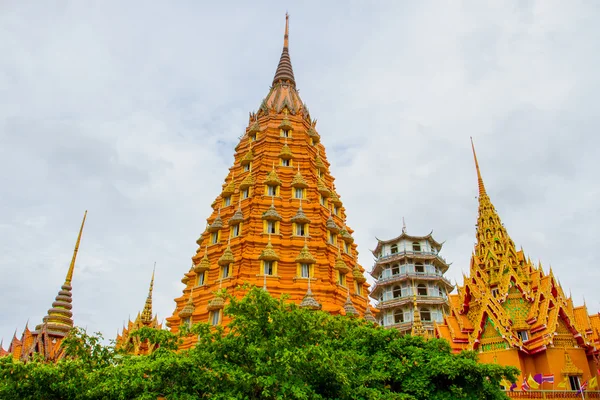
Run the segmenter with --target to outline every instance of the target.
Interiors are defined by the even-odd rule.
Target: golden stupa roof
[[[233,253],[231,249],[230,245],[228,245],[224,252],[218,260],[218,264],[222,266],[225,265],[231,264],[235,261]]]
[[[272,261],[277,261],[280,259],[279,256],[274,249],[272,245],[270,237],[269,238],[268,242],[265,247],[261,252],[259,256],[259,260]]]
[[[305,243],[303,248],[301,250],[297,257],[295,258],[295,262],[299,263],[308,264],[312,264],[316,263],[316,259],[315,258],[310,252],[308,247],[306,243]]]

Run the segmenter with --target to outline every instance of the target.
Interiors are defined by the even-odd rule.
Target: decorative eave
[[[275,168],[273,168],[267,175],[267,176],[264,182],[267,185],[275,185],[279,186],[281,185],[281,181],[278,176],[275,170]]]
[[[263,211],[262,218],[263,220],[280,221],[282,220],[282,218],[277,211],[273,203],[272,203],[270,207],[264,213]]]
[[[310,220],[306,215],[303,210],[301,204],[298,209],[296,214],[291,218],[291,222],[301,224],[310,223]]]
[[[440,252],[444,242],[438,242],[432,237],[433,229],[428,235],[422,236],[416,236],[410,235],[403,231],[398,237],[392,239],[386,240],[382,240],[376,237],[377,245],[375,249],[370,251],[375,255],[380,251],[383,245],[396,243],[401,240],[416,241],[426,240],[432,244]]]
[[[274,249],[271,242],[270,238],[270,236],[267,244],[259,256],[259,260],[268,261],[277,261],[280,259],[279,256]]]
[[[316,259],[315,258],[310,252],[306,243],[305,243],[304,247],[303,247],[298,255],[295,260],[296,263],[307,264],[312,264],[316,263]]]
[[[244,178],[244,179],[240,184],[240,186],[239,186],[241,190],[244,190],[250,187],[254,184],[254,179],[251,172]]]
[[[228,245],[226,249],[220,258],[219,257],[218,264],[221,266],[228,265],[234,262],[235,261],[233,253],[229,245]]]

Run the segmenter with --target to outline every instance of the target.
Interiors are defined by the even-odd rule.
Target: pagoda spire
[[[52,304],[52,308],[48,310],[47,314],[43,319],[43,324],[36,326],[36,331],[40,331],[44,325],[48,333],[55,336],[62,337],[66,336],[74,324],[72,318],[72,294],[71,292],[72,288],[71,283],[77,255],[87,214],[86,209],[80,228],[71,262],[66,276],[65,281]]]
[[[289,53],[289,16],[286,12],[286,21],[284,37],[284,43],[282,53],[280,59],[273,81],[272,85],[275,86],[279,81],[284,82],[288,81],[292,86],[296,85],[290,58]]]
[[[474,159],[477,174],[478,180],[479,192],[479,196],[482,196],[487,195],[484,184],[481,174],[474,145],[472,137],[470,137],[472,148]]]
[[[155,273],[155,269],[156,263],[155,261],[153,270],[148,294],[143,311],[142,310],[141,319],[142,323],[146,324],[150,324],[152,321],[152,296]]]

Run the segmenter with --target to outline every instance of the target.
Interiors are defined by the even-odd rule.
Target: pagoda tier
[[[152,296],[154,281],[154,271],[153,271],[147,298],[142,312],[138,314],[134,321],[129,321],[126,327],[124,327],[121,333],[117,335],[115,342],[115,349],[124,352],[135,355],[145,355],[151,353],[157,349],[157,345],[150,343],[149,339],[140,340],[139,337],[130,335],[131,333],[144,327],[161,330],[162,326],[158,321],[157,316],[152,314]]]
[[[387,240],[378,240],[376,248],[372,252],[376,259],[371,274],[376,281],[370,296],[378,301],[378,323],[384,327],[397,329],[404,333],[416,333],[428,335],[433,335],[434,323],[442,321],[443,317],[448,311],[448,293],[454,288],[443,275],[448,270],[448,264],[439,254],[443,245],[433,239],[432,235],[422,236],[416,236],[408,235],[404,226],[401,235],[393,239]]]
[[[521,370],[522,378],[538,374],[553,374],[558,381],[568,381],[567,389],[576,388],[578,384],[596,375],[599,368],[600,332],[600,315],[589,315],[585,306],[574,307],[572,299],[566,296],[551,269],[546,275],[541,265],[534,265],[522,250],[517,250],[500,219],[486,192],[473,147],[479,187],[479,212],[476,232],[477,242],[470,264],[470,276],[464,278],[464,284],[458,288],[458,293],[449,297],[450,312],[436,328],[436,336],[448,339],[454,351],[477,350],[481,361],[515,366]],[[552,384],[546,383],[541,389],[552,389]]]
[[[28,361],[35,354],[40,355],[45,361],[57,361],[63,357],[64,351],[61,347],[62,340],[67,336],[74,325],[72,317],[72,288],[71,284],[78,251],[87,214],[86,210],[83,218],[70,265],[64,282],[53,303],[47,314],[43,319],[42,323],[36,326],[35,330],[31,331],[27,324],[19,340],[15,333],[7,351],[3,349],[0,343],[0,356],[10,354],[15,359],[23,361]]]
[[[357,251],[352,236],[352,230],[345,225],[346,211],[336,191],[324,148],[307,108],[303,103],[296,88],[288,50],[288,20],[286,15],[284,47],[272,87],[256,113],[251,113],[245,134],[235,149],[234,164],[230,169],[220,193],[212,204],[213,211],[206,228],[197,241],[198,248],[191,267],[182,280],[186,286],[181,297],[175,299],[177,304],[174,314],[166,320],[173,332],[178,332],[182,323],[209,322],[214,325],[224,323],[222,311],[224,304],[223,297],[215,294],[220,289],[242,297],[245,290],[232,290],[243,283],[265,287],[273,296],[288,295],[290,301],[300,304],[312,304],[309,308],[314,309],[317,302],[325,312],[346,314],[348,298],[362,316],[367,306],[368,285],[361,266],[357,264]],[[302,302],[307,295],[309,279],[311,284],[310,301]]]

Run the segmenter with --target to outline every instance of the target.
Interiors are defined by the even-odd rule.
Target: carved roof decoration
[[[278,176],[274,167],[273,167],[271,171],[268,173],[266,178],[264,182],[267,185],[274,185],[279,186],[281,185],[281,181]]]
[[[354,239],[347,230],[346,228],[342,228],[339,233],[341,237],[346,243],[351,244],[354,242]]]
[[[254,185],[254,179],[251,172],[244,178],[244,179],[240,184],[240,189],[243,190],[244,190]]]
[[[178,314],[179,318],[183,319],[190,318],[195,310],[194,304],[193,303],[193,299],[191,291],[190,290],[190,294],[188,300],[186,304]]]
[[[248,133],[252,135],[252,134],[256,134],[256,133],[260,132],[260,127],[258,122],[257,120],[249,127],[248,132]]]
[[[248,151],[240,161],[240,163],[242,166],[250,164],[253,161],[254,155],[252,148],[251,147]]]
[[[273,201],[272,203],[268,209],[264,212],[263,211],[262,218],[264,220],[276,221],[280,221],[283,219],[282,218],[277,211],[275,207]]]
[[[338,254],[335,261],[334,268],[340,272],[340,273],[344,274],[349,273],[350,269],[344,261],[341,255],[339,248],[338,249]]]
[[[229,184],[226,185],[222,192],[222,197],[228,197],[234,194],[235,192],[235,185],[233,175],[232,178]]]
[[[222,219],[220,215],[220,210],[219,208],[219,213],[215,219],[211,225],[210,223],[209,230],[211,232],[215,232],[223,228],[223,223]]]
[[[228,265],[234,262],[235,262],[234,256],[230,246],[228,243],[228,245],[221,257],[218,260],[218,264],[221,266]]]
[[[320,154],[317,154],[315,158],[315,165],[317,169],[323,172],[325,172],[327,169],[326,165],[325,165],[320,156]]]
[[[279,157],[282,159],[293,159],[294,157],[290,148],[287,143],[287,139],[286,142],[282,148],[279,154]]]
[[[310,278],[306,280],[308,281],[308,286],[307,291],[301,302],[299,305],[300,309],[301,308],[312,310],[320,310],[322,309],[322,305],[315,299],[311,289],[311,278]]]
[[[329,197],[331,196],[331,192],[329,188],[327,188],[327,187],[322,179],[323,178],[318,178],[317,183],[317,189],[320,194],[324,197]]]
[[[204,255],[198,264],[195,265],[194,270],[197,274],[203,273],[209,270],[210,268],[210,262],[207,253],[207,247],[209,246],[206,246]]]
[[[311,254],[307,245],[305,241],[304,247],[303,247],[298,255],[295,260],[296,263],[307,264],[312,264],[316,263],[316,261],[315,257]]]
[[[320,136],[314,128],[315,127],[310,127],[308,131],[307,132],[308,136],[312,139],[315,144],[319,143],[320,141]]]
[[[291,130],[292,129],[292,125],[290,121],[287,117],[287,116],[283,118],[279,126],[279,129],[287,130]]]
[[[243,222],[244,221],[244,217],[243,212],[240,205],[237,209],[236,211],[232,217],[230,218],[228,222],[229,226],[232,226],[237,225]]]
[[[301,203],[296,214],[291,218],[291,222],[299,224],[303,224],[310,223],[310,219],[307,217],[302,208],[302,207]]]
[[[329,218],[327,220],[326,224],[326,228],[333,233],[336,234],[340,232],[340,228],[335,222],[330,214]]]
[[[259,256],[259,260],[270,261],[277,261],[279,260],[279,256],[274,249],[272,245],[270,235],[268,241],[268,242],[264,249],[262,250],[260,255]]]
[[[377,322],[371,310],[371,306],[367,306],[364,314],[363,317],[366,321],[377,324]]]
[[[358,311],[357,311],[352,302],[352,300],[348,289],[348,293],[346,301],[343,307],[345,312],[345,315],[349,317],[358,317],[359,315]]]
[[[339,197],[335,192],[332,188],[330,191],[330,200],[335,206],[339,207],[343,204],[342,203]]]
[[[293,179],[291,183],[291,186],[295,188],[307,188],[308,186],[307,182],[306,181],[300,171],[298,165],[298,170]]]

